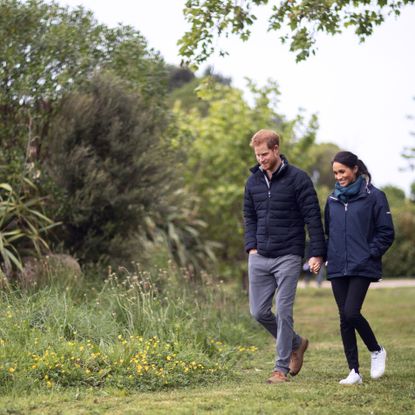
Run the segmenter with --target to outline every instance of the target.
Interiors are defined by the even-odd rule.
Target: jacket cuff
[[[247,252],[248,254],[251,249],[256,249],[256,244],[250,243],[252,244],[247,244],[245,247],[246,254]]]

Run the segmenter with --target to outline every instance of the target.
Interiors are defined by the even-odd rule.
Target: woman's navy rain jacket
[[[345,204],[331,194],[328,198],[325,208],[325,228],[328,239],[327,264],[327,279],[346,276],[362,276],[377,280],[381,278],[382,272],[381,258],[394,241],[394,229],[390,209],[385,194],[370,184],[363,182],[360,192]]]

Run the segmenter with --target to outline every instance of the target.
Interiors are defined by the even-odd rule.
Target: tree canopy
[[[92,14],[81,7],[71,9],[40,0],[1,0],[0,5],[0,165],[2,176],[1,202],[5,210],[0,235],[3,250],[0,254],[0,270],[19,265],[19,255],[33,254],[43,238],[42,246],[75,254],[84,263],[126,265],[135,261],[155,267],[173,263],[186,269],[186,278],[202,276],[204,270],[212,270],[215,258],[221,277],[234,278],[246,270],[246,259],[242,247],[242,211],[243,185],[255,158],[249,145],[250,137],[261,128],[277,129],[282,135],[282,151],[292,163],[310,173],[323,203],[333,183],[330,160],[339,147],[332,144],[317,144],[315,140],[318,123],[316,115],[307,116],[303,111],[289,119],[278,111],[279,90],[277,84],[271,81],[262,88],[248,81],[252,102],[248,103],[241,90],[231,87],[231,80],[209,70],[201,80],[187,69],[166,66],[161,57],[150,48],[137,30],[121,25],[112,29],[97,22]],[[413,231],[415,205],[407,201],[400,189],[385,189],[395,196],[392,208],[407,213],[397,215],[397,230],[403,234],[389,260],[390,272],[397,270],[404,275],[413,270],[413,240],[407,240]],[[238,2],[189,1],[187,5],[215,5],[219,17],[220,7],[228,4],[235,8]],[[266,1],[245,1],[243,7],[266,5]],[[56,221],[60,224],[54,233],[46,232]],[[392,261],[399,258],[399,267]]]
[[[415,146],[407,146],[401,154],[403,158],[407,160],[409,169],[414,170],[415,168]],[[415,115],[408,115],[408,119],[414,121],[415,121]],[[413,137],[415,137],[415,131],[411,129],[410,134]],[[413,97],[415,103],[415,96],[414,98]]]
[[[254,99],[252,107],[244,98],[242,91],[214,80],[210,88],[202,91],[204,101],[208,106],[202,111],[197,107],[189,109],[186,104],[178,101],[174,110],[178,119],[182,140],[182,147],[186,148],[187,162],[182,171],[190,193],[196,195],[199,201],[200,214],[209,225],[203,232],[203,236],[208,240],[219,242],[222,246],[216,256],[234,277],[236,271],[236,261],[245,264],[241,243],[243,231],[242,206],[244,183],[250,173],[248,169],[256,164],[254,153],[249,145],[252,135],[261,128],[271,128],[279,131],[282,136],[282,152],[295,164],[303,168],[311,167],[309,152],[314,143],[317,126],[315,115],[306,120],[304,114],[299,114],[292,120],[277,112],[277,104],[279,93],[277,86],[271,82],[263,87],[256,86],[252,81],[248,85]],[[228,267],[231,260],[232,266]]]
[[[37,148],[42,137],[46,135],[47,120],[54,108],[54,103],[67,92],[85,82],[96,72],[105,69],[128,81],[132,89],[138,90],[148,100],[162,100],[167,90],[162,81],[165,77],[165,67],[162,59],[148,48],[145,40],[139,32],[128,26],[108,27],[97,22],[92,13],[81,7],[74,9],[62,7],[53,2],[49,3],[39,0],[20,1],[16,0],[5,0],[0,2],[0,141],[3,150],[0,156],[0,163],[9,164],[16,159],[16,154],[20,153],[19,157],[24,158],[28,139],[37,138]]]
[[[280,38],[283,43],[289,43],[290,51],[296,53],[296,60],[300,62],[316,52],[316,34],[322,32],[332,35],[340,33],[346,28],[351,27],[362,42],[373,33],[375,27],[383,23],[386,17],[391,15],[398,16],[406,5],[414,4],[415,0],[285,0],[281,1],[257,0],[187,0],[184,12],[185,17],[191,27],[179,41],[180,53],[187,63],[200,64],[213,54],[219,37],[227,37],[232,34],[237,35],[244,41],[250,37],[253,25],[257,19],[257,9],[261,6],[269,6],[268,30],[280,33]],[[220,55],[227,54],[225,50],[219,50]]]
[[[93,77],[91,81],[62,99],[52,120],[45,144],[48,153],[44,164],[47,172],[61,194],[57,201],[55,212],[66,228],[66,247],[83,259],[95,261],[105,258],[129,258],[128,242],[138,232],[143,229],[146,217],[165,210],[168,204],[165,200],[172,191],[171,187],[176,183],[171,168],[173,153],[168,150],[169,145],[164,136],[167,126],[167,118],[157,105],[147,103],[141,94],[129,92],[125,82],[108,74],[102,73]],[[163,180],[164,175],[170,175],[170,181]]]

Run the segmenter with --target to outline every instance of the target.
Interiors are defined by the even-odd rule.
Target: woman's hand
[[[319,271],[323,262],[323,258],[321,257],[311,257],[308,262],[310,269],[310,271],[314,273],[315,274],[317,274]]]

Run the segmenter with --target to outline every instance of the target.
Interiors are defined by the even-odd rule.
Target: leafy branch
[[[310,55],[316,53],[316,36],[318,32],[334,35],[340,33],[346,28],[353,28],[355,33],[361,42],[372,35],[375,27],[382,24],[388,16],[399,16],[404,6],[414,4],[415,0],[286,0],[282,1],[252,0],[187,0],[183,13],[190,27],[178,42],[180,54],[186,64],[192,64],[197,67],[211,56],[217,48],[219,38],[237,34],[242,41],[248,40],[252,32],[252,27],[257,19],[254,9],[260,6],[268,6],[270,11],[268,18],[268,30],[281,33],[280,40],[284,43],[288,43],[292,52],[296,53],[297,62],[307,59]],[[228,53],[224,50],[219,50],[220,56]]]

